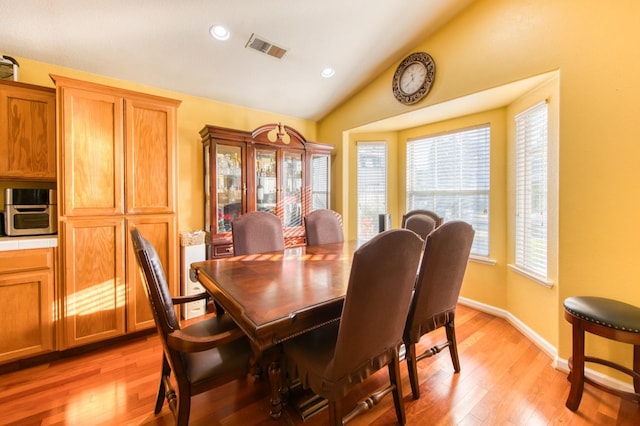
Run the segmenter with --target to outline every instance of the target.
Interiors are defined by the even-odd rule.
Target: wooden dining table
[[[197,279],[213,297],[216,303],[225,310],[225,315],[230,315],[248,337],[257,355],[267,366],[271,389],[271,416],[279,419],[286,392],[282,384],[282,373],[280,369],[280,343],[296,336],[340,319],[349,279],[353,254],[360,244],[356,240],[347,242],[292,248],[282,251],[207,260],[191,264],[191,269]]]

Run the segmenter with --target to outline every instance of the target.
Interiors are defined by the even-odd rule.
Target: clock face
[[[415,62],[408,65],[400,77],[400,83],[399,81],[400,88],[405,94],[409,95],[413,94],[419,90],[425,81],[427,74],[426,66],[419,62]]]
[[[423,52],[418,52],[410,55],[403,60],[398,67],[395,72],[392,85],[393,93],[397,100],[404,104],[410,105],[419,101],[428,93],[434,80],[435,74],[435,64],[431,56]]]

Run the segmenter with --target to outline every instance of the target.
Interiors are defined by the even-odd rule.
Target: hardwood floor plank
[[[640,424],[640,405],[586,386],[580,409],[575,414],[563,406],[570,388],[565,374],[552,368],[550,358],[504,320],[460,305],[456,318],[456,331],[462,371],[455,375],[448,351],[417,363],[421,387],[421,398],[413,401],[405,362],[401,366],[403,392],[408,425],[430,424],[443,426],[454,425],[472,426],[483,425],[614,425],[623,426]],[[0,425],[25,426],[36,425],[61,426],[144,425],[153,426],[174,425],[174,419],[166,404],[158,416],[152,414],[159,382],[162,351],[159,341],[155,336],[147,336],[89,353],[0,375]],[[193,398],[191,425],[260,426],[300,425],[318,426],[327,424],[325,410],[303,422],[293,407],[287,406],[280,420],[274,421],[269,416],[269,387],[267,381],[248,377]],[[368,412],[356,418],[349,426],[372,426],[396,424],[393,402],[390,396]],[[345,406],[349,406],[388,381],[385,369],[348,396]],[[427,348],[445,339],[442,329],[423,337],[417,349]]]

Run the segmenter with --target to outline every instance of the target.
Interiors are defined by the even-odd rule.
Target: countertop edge
[[[23,250],[43,248],[53,248],[58,246],[58,235],[50,235],[48,236],[40,236],[18,237],[0,237],[0,251]]]

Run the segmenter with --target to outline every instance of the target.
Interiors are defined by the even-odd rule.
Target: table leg
[[[274,360],[269,364],[268,372],[271,390],[271,409],[270,414],[273,419],[279,419],[282,413],[282,407],[283,407],[281,394],[282,374],[279,361]]]

